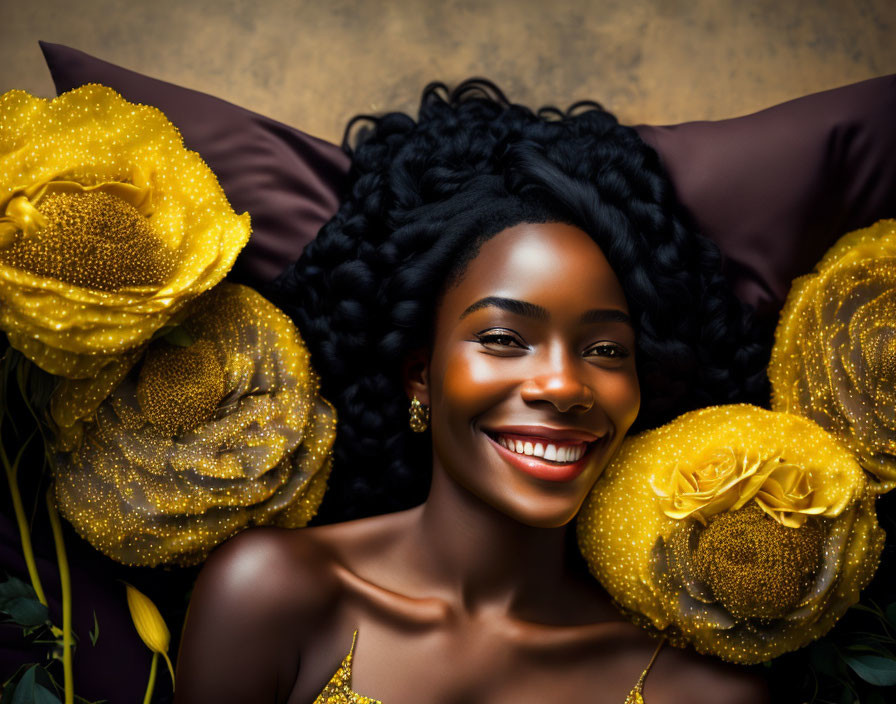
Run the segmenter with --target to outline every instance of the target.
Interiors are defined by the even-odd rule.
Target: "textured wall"
[[[36,43],[38,38],[70,45],[141,72],[206,91],[336,141],[346,120],[358,112],[413,108],[421,87],[434,78],[451,83],[472,75],[488,76],[503,86],[512,99],[529,104],[553,103],[564,105],[582,98],[595,98],[629,122],[669,122],[743,114],[798,95],[896,71],[896,0],[380,0],[160,0],[129,2],[118,0],[1,0],[0,57],[6,70],[0,80],[0,91],[16,87],[49,97],[53,90]]]

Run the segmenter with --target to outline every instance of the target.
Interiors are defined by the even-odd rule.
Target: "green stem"
[[[149,677],[145,695],[144,697],[143,704],[150,704],[152,697],[157,672],[158,658],[158,653],[154,651],[153,655]]]
[[[172,692],[175,688],[175,674],[173,666],[167,652],[162,652],[162,656],[163,656],[166,662],[170,674],[172,685]]]
[[[72,661],[73,638],[72,627],[72,600],[69,567],[63,537],[60,519],[53,496],[53,485],[46,492],[46,503],[54,539],[59,570],[62,598],[63,620],[63,664],[64,674],[65,704],[74,704],[73,668]]]
[[[48,606],[48,602],[42,587],[36,565],[30,534],[21,496],[17,483],[17,470],[22,456],[33,435],[32,434],[19,450],[14,463],[10,464],[6,451],[0,442],[0,460],[3,464],[13,503],[14,511],[20,535],[23,553],[32,586],[38,599],[44,606]]]

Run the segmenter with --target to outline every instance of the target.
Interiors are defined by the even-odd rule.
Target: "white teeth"
[[[587,448],[583,445],[563,446],[558,447],[554,444],[543,444],[538,442],[524,441],[498,436],[499,444],[515,453],[538,457],[550,461],[561,463],[568,463],[575,462],[582,458]]]

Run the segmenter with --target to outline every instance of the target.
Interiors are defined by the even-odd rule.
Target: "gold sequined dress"
[[[344,657],[339,667],[323,690],[315,700],[313,704],[383,704],[383,702],[367,697],[356,692],[352,688],[352,661],[358,633],[356,629],[349,653]],[[665,641],[660,641],[649,663],[626,698],[623,704],[645,704],[642,693],[643,686],[647,675],[652,667],[661,648]]]

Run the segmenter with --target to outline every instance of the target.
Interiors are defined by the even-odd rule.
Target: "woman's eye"
[[[602,343],[589,348],[585,351],[586,356],[618,360],[627,358],[630,354],[628,350],[620,345],[609,343]]]
[[[517,335],[506,331],[477,332],[476,337],[478,342],[484,346],[495,348],[516,349],[526,349],[526,346]]]

